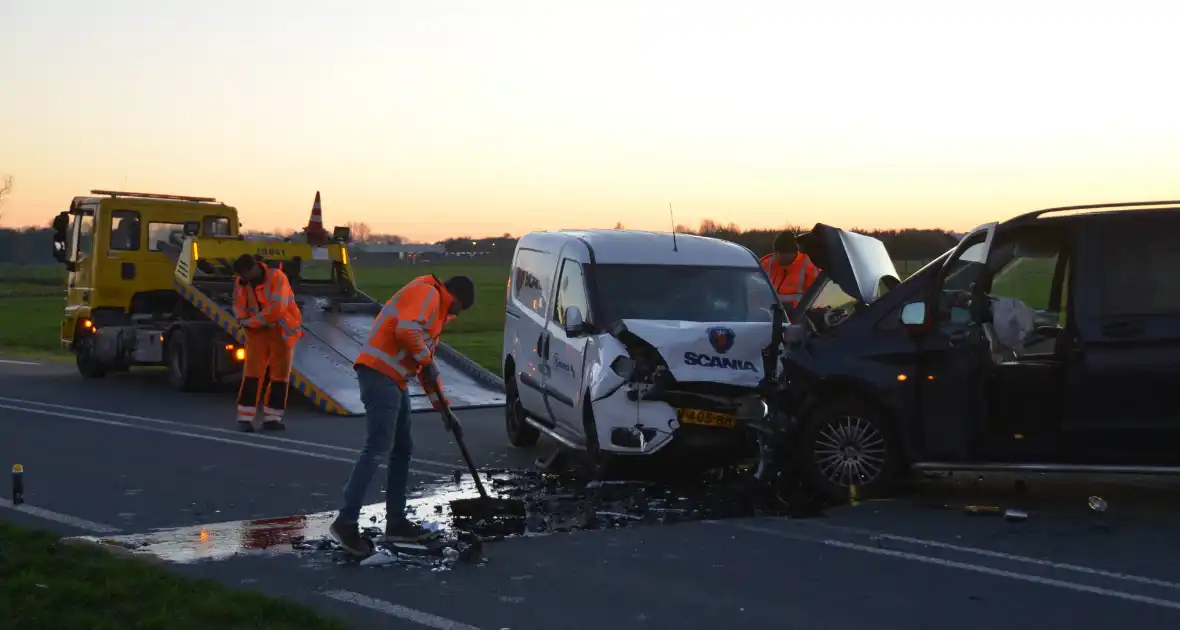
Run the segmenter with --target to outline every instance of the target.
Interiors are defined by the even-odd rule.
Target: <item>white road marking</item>
[[[52,511],[26,504],[15,505],[8,499],[0,498],[0,508],[6,508],[42,519],[59,523],[99,534],[114,534],[122,531],[118,528],[73,516]]]
[[[995,568],[987,566],[957,561],[831,539],[827,539],[792,533],[776,529],[736,523],[724,523],[730,527],[781,538],[813,543],[882,556],[890,557],[963,570],[1032,583],[1130,601],[1180,611],[1180,601],[1176,601],[1084,584]],[[710,524],[721,524],[713,520]]]
[[[335,600],[369,609],[437,630],[481,630],[478,627],[385,601],[369,597],[365,595],[345,590],[320,591],[320,594]]]
[[[1110,571],[1079,565],[1064,563],[984,549],[904,536],[829,524],[811,523],[812,527],[835,530],[924,546],[945,549],[970,554],[1029,564],[1067,571],[1104,577],[1117,580],[1161,587],[1180,591],[1180,583],[1141,576]]]
[[[34,362],[4,359],[0,359],[0,364],[24,365],[33,366],[38,366],[42,364]]]
[[[310,446],[330,450],[353,453],[357,453],[359,449],[263,434],[244,434],[235,429],[227,429],[141,416],[66,405],[55,404],[32,400],[6,397],[0,396],[0,401],[19,404],[42,406],[53,409],[60,409],[153,423],[187,429],[193,429],[230,434],[244,438],[271,441],[304,446]],[[456,464],[442,462],[414,457],[414,462],[420,464],[443,467],[449,469],[455,468]]]
[[[0,404],[0,408],[78,420],[112,426],[116,426],[216,442],[269,451],[353,464],[355,459],[307,451],[274,446],[257,441],[248,441],[162,428],[62,412]],[[425,476],[444,478],[449,476],[433,471],[410,468],[410,472]]]

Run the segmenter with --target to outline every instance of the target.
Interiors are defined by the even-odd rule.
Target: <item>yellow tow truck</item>
[[[225,377],[240,373],[245,357],[245,335],[232,315],[233,260],[244,253],[286,272],[303,316],[303,335],[295,348],[291,385],[325,413],[350,416],[364,414],[352,365],[383,305],[357,289],[346,246],[350,237],[348,227],[336,227],[328,243],[316,245],[276,238],[248,239],[240,235],[237,210],[211,198],[93,190],[90,196],[74,197],[69,209],[54,218],[54,255],[69,271],[66,305],[61,328],[62,346],[74,353],[82,377],[99,378],[137,366],[168,366],[170,382],[181,391],[205,391]],[[504,401],[502,384],[472,361],[442,343],[436,357],[454,407],[500,406]],[[431,407],[424,393],[414,383],[409,390],[414,410]]]

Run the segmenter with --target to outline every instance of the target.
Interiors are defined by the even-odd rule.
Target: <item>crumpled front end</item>
[[[600,447],[611,454],[652,456],[658,453],[671,457],[681,456],[704,464],[714,459],[729,460],[749,452],[752,444],[745,422],[765,416],[765,406],[756,388],[728,383],[700,381],[682,382],[675,378],[664,357],[653,345],[623,326],[616,326],[611,335],[601,337],[589,366],[590,396]]]

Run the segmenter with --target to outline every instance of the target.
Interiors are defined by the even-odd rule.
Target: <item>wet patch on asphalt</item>
[[[479,496],[471,476],[457,473],[452,480],[429,483],[411,491],[408,503],[409,517],[438,532],[438,540],[426,547],[381,545],[380,539],[385,523],[384,502],[363,507],[360,522],[367,538],[374,540],[385,558],[370,558],[368,564],[394,564],[443,568],[456,561],[478,561],[484,558],[485,544],[508,538],[549,535],[581,531],[758,516],[813,516],[819,514],[819,507],[801,497],[789,502],[780,494],[753,491],[747,477],[730,471],[718,471],[686,480],[660,481],[587,481],[574,476],[527,470],[496,470],[480,473],[490,496],[523,500],[526,508],[524,517],[501,517],[479,520],[458,518],[450,513],[449,505],[452,500]],[[243,555],[295,553],[338,562],[350,562],[327,533],[336,511],[273,518],[205,524],[115,537],[82,537],[177,563],[228,559]]]

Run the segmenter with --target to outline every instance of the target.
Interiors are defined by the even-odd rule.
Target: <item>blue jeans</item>
[[[388,522],[393,523],[405,518],[406,494],[412,450],[410,400],[406,391],[390,378],[365,366],[357,366],[356,371],[362,401],[366,410],[367,434],[365,445],[360,453],[344,489],[344,506],[340,511],[341,519],[357,522],[367,488],[383,457],[389,455],[386,485],[386,505]]]

